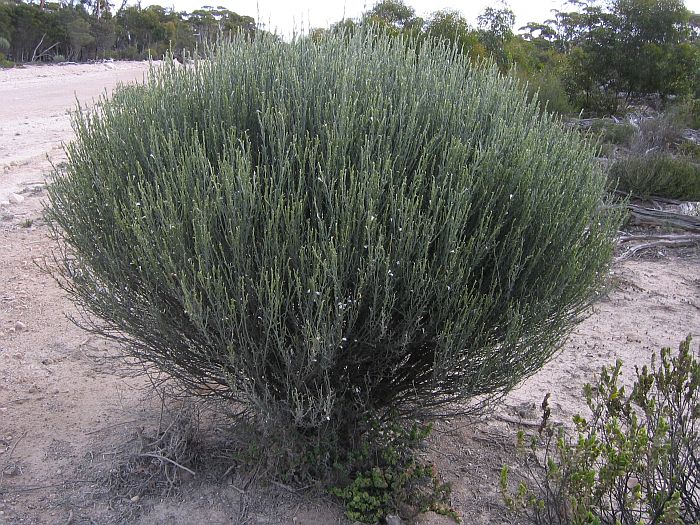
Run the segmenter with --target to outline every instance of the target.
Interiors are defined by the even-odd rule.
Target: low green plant
[[[623,146],[629,144],[637,129],[631,124],[627,122],[618,122],[608,119],[594,119],[588,131],[594,135],[601,143],[619,145]]]
[[[537,100],[541,108],[560,116],[571,115],[577,113],[576,109],[570,100],[560,77],[553,71],[540,71],[529,75],[517,73],[519,80],[526,85],[526,89],[530,100]]]
[[[689,337],[680,344],[678,355],[673,356],[669,348],[661,349],[658,364],[654,353],[650,365],[636,370],[636,378],[629,393],[620,384],[621,362],[603,369],[595,385],[585,385],[584,394],[590,413],[588,420],[578,415],[573,418],[577,434],[572,440],[563,429],[554,429],[549,423],[550,410],[546,398],[543,404],[543,422],[538,435],[533,436],[528,447],[524,433],[518,435],[519,446],[525,453],[526,479],[512,492],[509,486],[509,469],[504,467],[501,476],[501,489],[506,503],[512,510],[539,525],[691,525],[700,523],[700,384],[700,363],[691,350],[691,341]]]
[[[15,66],[14,62],[11,61],[7,59],[5,54],[1,52],[0,53],[0,67],[3,68],[11,68]]]
[[[682,99],[666,108],[665,112],[676,127],[683,129],[700,129],[700,100],[695,98],[682,98]]]
[[[688,159],[696,163],[700,163],[700,145],[693,141],[689,140],[684,140],[677,146],[676,150],[679,155]]]
[[[359,447],[335,463],[335,470],[340,479],[337,485],[329,490],[342,501],[349,519],[366,523],[375,523],[391,514],[398,514],[409,509],[411,515],[431,511],[451,517],[458,523],[462,520],[449,505],[450,485],[440,481],[433,465],[416,458],[416,450],[431,431],[431,426],[414,424],[407,429],[396,423],[385,425],[375,422]]]
[[[647,198],[654,196],[691,201],[700,201],[700,165],[687,157],[674,156],[666,153],[641,156],[634,156],[615,161],[609,169],[610,184],[620,190],[642,198]]]

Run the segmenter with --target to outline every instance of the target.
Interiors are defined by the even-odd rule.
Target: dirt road
[[[97,64],[70,64],[59,66],[29,66],[11,69],[0,69],[0,156],[0,203],[7,202],[10,193],[19,193],[26,186],[43,179],[50,166],[46,156],[55,162],[62,160],[63,154],[61,144],[72,139],[69,111],[75,109],[78,100],[82,105],[90,105],[104,93],[110,93],[117,84],[126,82],[143,81],[149,65],[144,62],[108,62]]]

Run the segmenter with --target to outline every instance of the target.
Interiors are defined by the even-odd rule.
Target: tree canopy
[[[251,32],[256,30],[255,20],[221,7],[204,7],[190,13],[156,5],[143,8],[138,5],[131,6],[123,5],[115,11],[113,5],[103,0],[84,0],[69,4],[52,2],[32,3],[8,0],[0,0],[0,38],[9,44],[5,49],[7,58],[16,62],[47,61],[58,59],[77,61],[106,58],[129,59],[141,59],[161,56],[169,49],[178,54],[220,34],[228,34],[239,30]]]
[[[308,38],[319,39],[329,32],[354,30],[363,25],[373,25],[390,35],[421,43],[424,39],[436,39],[458,48],[474,61],[492,59],[502,72],[519,76],[535,91],[568,100],[564,105],[606,113],[615,112],[621,99],[650,95],[668,96],[700,93],[700,16],[689,11],[681,0],[568,0],[549,20],[531,22],[516,30],[514,13],[505,3],[487,7],[472,24],[457,10],[438,10],[423,18],[405,0],[383,0],[370,7],[358,18],[339,21],[328,28],[314,28],[309,33]],[[180,12],[157,5],[146,7],[122,4],[118,9],[107,0],[82,0],[67,4],[52,2],[30,3],[20,0],[0,0],[0,65],[6,58],[15,62],[66,60],[76,61],[107,58],[136,59],[161,56],[170,49],[177,56],[219,36],[241,31],[251,34],[261,30],[253,19],[221,7],[203,7],[190,12]]]

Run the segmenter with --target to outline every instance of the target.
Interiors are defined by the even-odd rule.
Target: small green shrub
[[[52,61],[56,63],[66,62],[65,61],[65,56],[60,54],[57,54],[52,57]]]
[[[410,508],[412,516],[422,512],[432,511],[451,517],[459,524],[460,520],[456,513],[449,505],[450,486],[439,481],[433,465],[416,459],[416,450],[431,431],[431,427],[414,424],[407,430],[397,424],[383,425],[375,421],[360,446],[336,463],[335,470],[340,478],[338,485],[330,489],[330,493],[340,498],[344,505],[348,519],[365,523],[375,523],[391,514],[397,514],[403,509]]]
[[[690,140],[683,140],[678,146],[676,150],[679,155],[688,159],[696,163],[700,163],[700,145]]]
[[[645,525],[659,524],[684,525],[700,523],[700,380],[700,363],[691,351],[689,336],[680,346],[678,355],[672,357],[670,348],[661,349],[658,365],[654,354],[650,365],[636,370],[636,379],[629,394],[619,384],[621,362],[603,369],[595,386],[585,385],[584,394],[591,413],[589,420],[577,415],[573,419],[578,436],[571,440],[563,430],[555,430],[548,424],[549,409],[545,399],[543,422],[539,436],[534,436],[525,455],[529,476],[514,493],[509,490],[509,469],[504,467],[501,477],[501,487],[507,506],[536,524]],[[517,438],[522,447],[525,439],[522,431]]]
[[[674,104],[666,108],[665,112],[675,127],[683,129],[700,129],[700,100],[693,98],[684,98]]]
[[[621,190],[643,198],[654,196],[693,201],[700,201],[700,165],[685,157],[675,157],[669,154],[658,154],[639,157],[631,157],[616,161],[610,168],[611,185]]]
[[[297,451],[352,447],[367,430],[367,420],[420,419],[476,409],[483,402],[503,394],[546,362],[596,294],[610,260],[620,213],[603,204],[605,178],[594,159],[594,147],[527,102],[525,91],[493,69],[474,68],[458,51],[424,42],[418,50],[411,43],[364,31],[286,43],[266,34],[249,40],[240,35],[186,68],[169,64],[152,72],[147,84],[122,88],[92,112],[80,111],[75,118],[76,141],[68,146],[68,166],[50,187],[50,219],[64,251],[57,270],[59,281],[87,315],[87,328],[123,343],[126,353],[177,379],[193,393],[226,399],[246,407],[264,433],[276,433]]]
[[[7,60],[6,56],[4,53],[0,52],[0,67],[3,68],[11,68],[15,66],[14,62]]]
[[[542,108],[557,115],[571,115],[577,113],[566,92],[562,81],[556,73],[552,71],[540,71],[530,75],[518,74],[518,78],[526,85],[526,89],[530,100],[537,100]]]
[[[589,131],[602,143],[618,145],[627,145],[636,132],[636,128],[632,124],[624,122],[616,122],[606,119],[594,119],[589,129]]]

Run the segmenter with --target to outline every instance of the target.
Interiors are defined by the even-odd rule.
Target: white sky
[[[164,7],[173,7],[179,11],[191,11],[205,5],[222,6],[240,14],[254,17],[256,21],[265,24],[266,28],[287,35],[302,28],[315,27],[326,27],[344,17],[355,18],[375,4],[377,0],[146,0],[142,0],[143,7],[153,4],[158,4]],[[472,25],[476,25],[476,17],[488,6],[497,7],[501,5],[499,0],[405,0],[406,4],[413,7],[419,16],[425,17],[436,10],[448,8],[460,11]],[[551,17],[551,9],[562,9],[563,0],[511,0],[507,3],[516,15],[515,30],[529,22],[541,22]],[[686,0],[686,7],[691,11],[700,12],[700,0]]]

